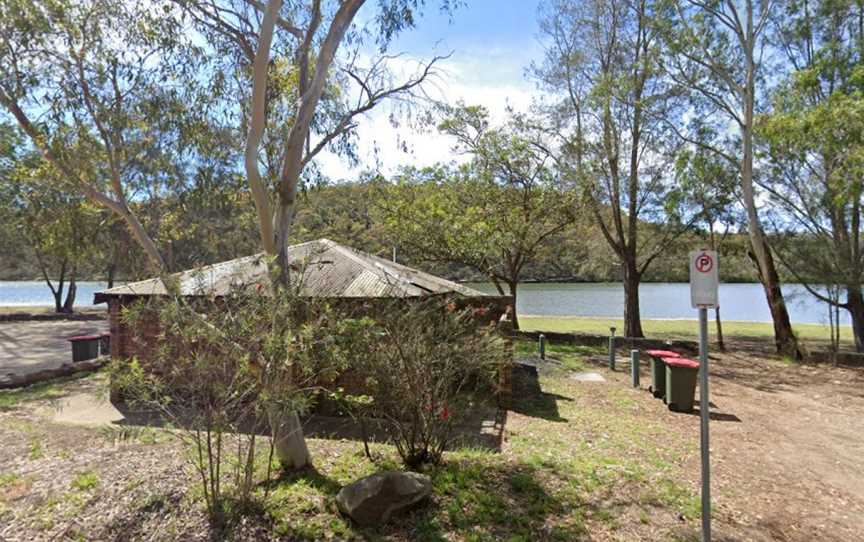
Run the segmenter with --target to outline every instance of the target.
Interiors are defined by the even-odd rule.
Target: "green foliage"
[[[348,398],[356,414],[383,422],[387,434],[407,466],[415,468],[424,463],[438,463],[451,441],[454,426],[471,415],[478,403],[474,394],[489,396],[495,393],[497,373],[509,362],[509,350],[491,325],[480,325],[474,309],[459,310],[454,301],[432,298],[428,300],[399,300],[376,306],[375,315],[364,317],[349,324],[353,331],[350,342],[350,372],[361,379],[364,396]]]
[[[503,126],[494,129],[489,126],[487,111],[481,106],[443,107],[443,119],[438,129],[457,140],[461,149],[472,156],[471,162],[461,166],[439,165],[422,170],[404,169],[382,199],[384,221],[397,243],[427,261],[444,261],[468,267],[490,279],[503,294],[502,283],[508,286],[508,294],[515,297],[517,285],[527,265],[534,261],[538,253],[575,221],[575,193],[565,188],[558,172],[549,166],[551,158],[520,117],[515,115]]]
[[[77,474],[70,484],[72,489],[84,492],[93,490],[98,487],[100,482],[98,474],[92,471],[88,471]]]

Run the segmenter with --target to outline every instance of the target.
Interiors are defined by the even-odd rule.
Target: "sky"
[[[439,76],[425,89],[432,98],[453,103],[461,100],[470,105],[484,105],[489,109],[493,122],[503,119],[507,104],[518,110],[526,110],[536,92],[536,84],[525,76],[525,71],[532,61],[540,61],[543,50],[538,38],[538,0],[467,0],[468,5],[458,9],[453,16],[440,13],[436,0],[429,0],[423,16],[417,21],[416,27],[405,31],[392,44],[390,51],[405,55],[398,61],[404,69],[432,56],[452,53],[449,58],[441,62]],[[324,174],[334,181],[355,179],[362,170],[375,170],[388,175],[401,166],[411,164],[421,167],[458,158],[452,151],[454,141],[431,130],[419,132],[403,121],[395,128],[390,119],[395,110],[389,103],[380,105],[361,120],[357,129],[360,165],[354,168],[345,160],[332,154],[320,155],[318,162]]]

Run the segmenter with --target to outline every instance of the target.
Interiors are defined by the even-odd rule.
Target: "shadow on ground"
[[[478,448],[500,452],[504,438],[504,431],[507,419],[507,411],[490,404],[481,404],[476,408],[454,428],[451,448],[467,447]],[[345,439],[360,442],[364,441],[382,443],[389,442],[387,427],[384,421],[365,418],[362,422],[350,416],[327,416],[313,413],[303,419],[303,433],[308,438],[315,438],[337,440]],[[122,414],[123,418],[118,425],[160,427],[178,427],[190,430],[197,425],[194,419],[181,420],[167,417],[158,411],[137,409],[125,401],[112,401],[112,405]],[[251,420],[240,428],[240,432],[261,435],[269,435],[269,428],[266,422],[259,420]]]
[[[558,401],[572,401],[571,398],[557,394],[544,392],[541,388],[538,375],[537,367],[522,365],[515,365],[512,374],[512,399],[511,410],[520,414],[556,422],[567,422],[568,420],[559,414]]]

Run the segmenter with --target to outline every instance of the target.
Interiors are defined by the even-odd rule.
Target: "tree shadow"
[[[504,438],[504,432],[507,420],[507,411],[490,402],[479,403],[470,411],[460,418],[459,423],[454,426],[449,449],[464,447],[479,448],[500,453]],[[349,440],[360,442],[390,443],[390,434],[384,421],[366,418],[361,420],[347,415],[333,416],[311,414],[302,418],[304,437],[332,440]],[[201,424],[194,414],[170,419],[158,411],[138,408],[124,401],[112,400],[112,405],[123,415],[123,419],[115,423],[119,425],[140,426],[164,428],[194,429]],[[270,436],[270,431],[266,420],[250,419],[236,429],[240,433]]]
[[[314,465],[300,470],[292,471],[281,470],[272,478],[259,484],[259,487],[268,491],[285,484],[294,484],[300,481],[330,496],[335,496],[342,487],[338,482],[317,470]]]
[[[800,392],[826,385],[836,388],[841,387],[843,394],[864,398],[864,369],[843,367],[839,368],[823,365],[794,362],[785,362],[762,355],[755,355],[750,352],[739,351],[732,353],[726,353],[721,360],[711,364],[711,377],[739,385],[765,393]]]
[[[566,418],[561,417],[558,407],[558,401],[572,401],[571,398],[552,393],[545,392],[541,389],[538,372],[536,367],[516,364],[512,372],[512,398],[510,410],[527,416],[534,417],[556,422],[568,422]]]

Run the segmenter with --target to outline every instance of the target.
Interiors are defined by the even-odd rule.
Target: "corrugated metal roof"
[[[295,270],[291,280],[300,280],[301,294],[310,296],[362,298],[379,297],[416,297],[435,294],[454,293],[470,297],[483,297],[488,295],[481,292],[442,278],[347,247],[326,239],[289,246],[289,258]],[[181,292],[185,295],[225,295],[235,286],[270,283],[264,254],[257,254],[172,275],[179,281]],[[95,303],[101,303],[114,296],[135,295],[165,295],[167,291],[161,279],[155,278],[104,290],[95,294]]]

